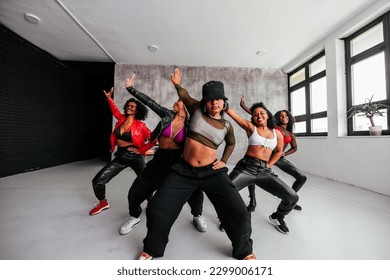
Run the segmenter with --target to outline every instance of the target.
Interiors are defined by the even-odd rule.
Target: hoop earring
[[[223,108],[224,112],[228,107],[228,104],[224,102]]]
[[[203,106],[203,112],[206,113],[207,111],[205,106]]]

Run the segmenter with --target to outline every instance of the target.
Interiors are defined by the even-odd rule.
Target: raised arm
[[[200,102],[190,96],[187,90],[182,87],[181,88],[180,81],[181,83],[182,72],[177,68],[175,68],[174,72],[171,76],[171,80],[177,91],[177,93],[179,97],[183,102],[187,109],[191,112],[194,107]]]
[[[233,109],[229,108],[226,111],[227,114],[242,128],[248,132],[248,133],[253,132],[253,124],[248,120],[244,119],[236,113]]]
[[[151,98],[143,93],[137,90],[133,87],[135,79],[135,73],[133,73],[130,77],[130,78],[126,80],[126,90],[145,105],[147,106],[158,115],[162,118],[163,117],[167,115],[169,110],[166,108],[160,105]]]
[[[252,114],[249,107],[246,106],[244,100],[244,95],[241,96],[240,104],[241,108],[249,114]]]
[[[178,68],[175,68],[174,73],[171,74],[171,80],[174,85],[180,84],[181,83],[182,73]]]
[[[110,109],[114,117],[117,119],[121,118],[123,115],[121,111],[119,110],[114,101],[112,98],[112,94],[114,93],[114,87],[112,87],[109,92],[106,92],[104,89],[103,91],[106,97],[109,104]]]

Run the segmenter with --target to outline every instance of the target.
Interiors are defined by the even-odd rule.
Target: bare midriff
[[[183,155],[185,161],[194,167],[200,167],[208,165],[212,163],[216,160],[217,156],[217,151],[214,149],[208,147],[201,143],[190,138],[186,138],[185,149]]]

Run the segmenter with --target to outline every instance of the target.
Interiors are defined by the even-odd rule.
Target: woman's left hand
[[[126,82],[126,88],[131,87],[134,85],[135,75],[135,73],[133,73],[131,77],[129,78],[131,79],[127,79]]]
[[[213,168],[214,170],[219,169],[225,167],[225,163],[222,161],[218,160],[213,163]]]

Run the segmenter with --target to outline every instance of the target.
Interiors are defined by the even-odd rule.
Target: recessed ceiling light
[[[260,50],[256,52],[256,55],[261,56],[266,54],[266,51],[264,50]]]
[[[149,45],[148,48],[149,51],[151,52],[155,52],[160,48],[156,45]]]
[[[38,24],[40,22],[40,18],[32,14],[27,13],[25,14],[24,15],[25,19],[31,23]]]

